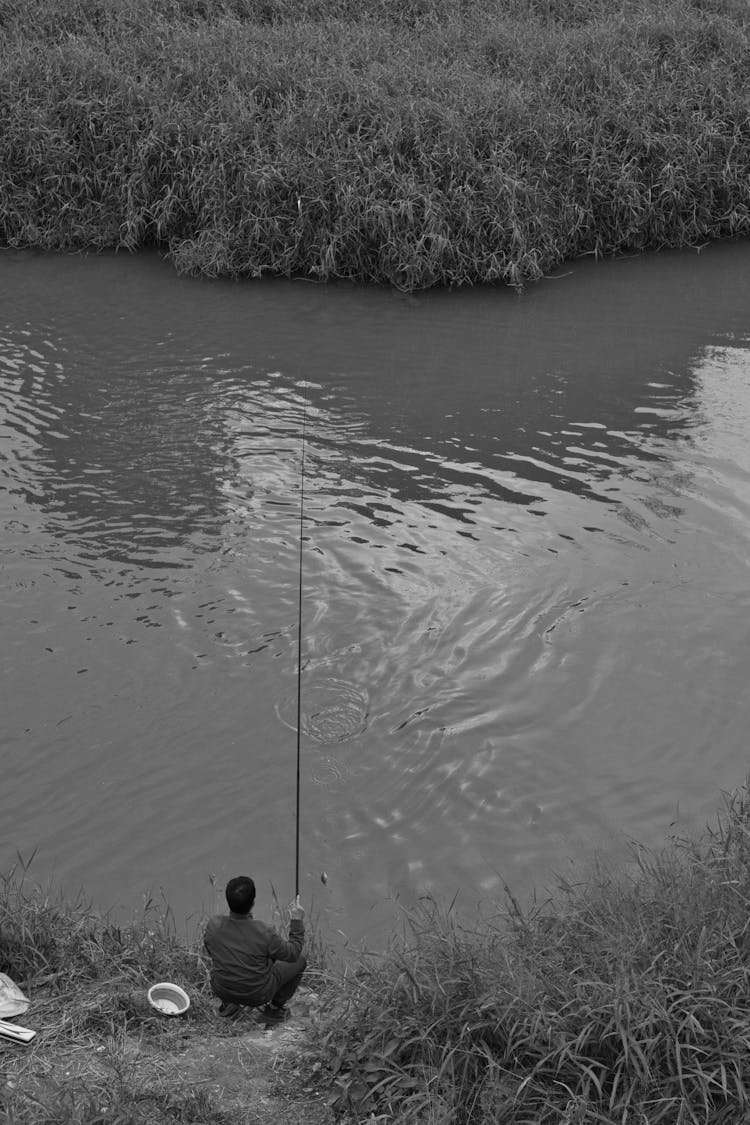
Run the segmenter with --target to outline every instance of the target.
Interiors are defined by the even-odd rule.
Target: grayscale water
[[[136,913],[151,892],[183,920],[220,906],[225,878],[246,871],[258,879],[262,912],[294,895],[298,550],[302,423],[306,411],[300,892],[331,934],[373,941],[389,929],[401,906],[425,890],[468,906],[502,895],[503,881],[522,897],[597,848],[619,851],[628,837],[657,846],[673,831],[700,828],[747,773],[750,707],[750,244],[737,243],[616,262],[579,264],[520,295],[498,289],[404,295],[386,290],[276,282],[239,284],[179,278],[154,256],[61,257],[0,253],[0,578],[2,586],[1,864],[37,849],[29,874],[90,896],[99,908]]]

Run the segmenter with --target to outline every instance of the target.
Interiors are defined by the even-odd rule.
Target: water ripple
[[[308,673],[305,677],[303,704],[301,711],[301,731],[319,743],[330,744],[348,741],[363,734],[367,728],[368,712],[368,701],[366,691],[361,687],[333,676],[322,677]],[[277,704],[277,714],[283,723],[296,730],[296,696],[285,698]]]

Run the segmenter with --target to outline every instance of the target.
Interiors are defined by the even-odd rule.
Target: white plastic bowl
[[[182,1015],[187,1011],[190,1005],[190,999],[186,992],[179,986],[168,982],[160,982],[150,987],[147,996],[149,1004],[162,1014],[170,1016]]]

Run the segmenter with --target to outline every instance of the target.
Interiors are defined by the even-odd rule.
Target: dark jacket
[[[304,925],[301,919],[291,919],[289,927],[289,939],[285,940],[269,925],[248,915],[230,914],[211,917],[206,927],[204,943],[212,961],[211,984],[217,996],[228,999],[235,997],[263,1003],[270,999],[275,987],[271,969],[274,961],[294,962],[300,957],[304,939]]]

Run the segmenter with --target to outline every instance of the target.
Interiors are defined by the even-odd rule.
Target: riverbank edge
[[[182,272],[235,278],[271,275],[390,284],[404,290],[496,282],[522,288],[573,259],[703,245],[707,240],[750,235],[750,12],[737,0],[445,0],[212,0],[65,0],[1,0],[0,16],[0,246],[58,251],[157,248]]]
[[[29,1048],[0,1042],[4,1079],[0,1102],[13,1125],[94,1125],[199,1120],[205,1125],[352,1122],[365,1121],[519,1125],[523,1122],[612,1123],[739,1122],[750,1110],[750,799],[745,786],[728,796],[716,822],[697,838],[673,838],[657,853],[634,845],[628,869],[609,870],[596,863],[575,882],[560,880],[552,896],[523,910],[510,894],[483,918],[461,918],[454,905],[423,898],[405,918],[405,927],[382,954],[352,953],[345,964],[327,964],[321,935],[314,936],[309,977],[290,1024],[269,1033],[247,1015],[235,1024],[218,1018],[202,953],[177,939],[170,914],[147,910],[141,922],[121,929],[80,901],[67,904],[30,884],[20,865],[0,879],[0,967],[25,990],[33,1005],[19,1021],[41,1031]],[[160,979],[181,984],[191,994],[191,1010],[178,1020],[161,1017],[147,1006],[146,989]]]
[[[20,859],[0,879],[0,969],[22,989],[30,1004],[26,1012],[5,1018],[38,1033],[28,1046],[0,1038],[0,1118],[14,1125],[151,1125],[165,1121],[215,1125],[328,1125],[333,1119],[322,1085],[313,1081],[321,1069],[310,1056],[311,1030],[321,1003],[317,989],[325,989],[322,955],[314,933],[308,944],[314,963],[296,997],[290,1019],[277,1027],[264,1022],[258,1012],[244,1011],[232,1021],[221,1017],[209,986],[207,957],[199,944],[178,937],[169,907],[149,900],[139,918],[125,925],[115,924],[79,895],[73,902],[31,879],[28,862]],[[165,980],[180,985],[191,999],[187,1012],[178,1017],[163,1016],[149,1005],[148,988]]]

